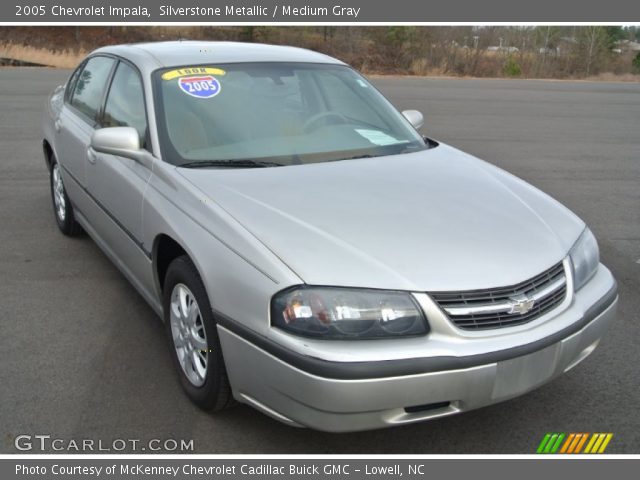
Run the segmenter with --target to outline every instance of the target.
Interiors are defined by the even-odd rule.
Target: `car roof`
[[[125,58],[136,65],[144,72],[148,73],[159,68],[209,64],[237,63],[250,62],[294,62],[336,64],[345,64],[332,57],[317,52],[295,47],[252,43],[230,42],[182,41],[168,41],[164,42],[143,43],[108,46],[96,50],[92,53],[110,53]]]

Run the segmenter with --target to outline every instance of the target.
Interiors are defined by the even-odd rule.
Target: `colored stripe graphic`
[[[543,438],[541,442],[538,447],[537,452],[539,454],[543,453],[544,449],[550,438],[552,434],[548,433],[543,437]]]
[[[569,444],[569,439],[566,444],[563,448],[560,453],[566,453],[570,454],[579,452],[580,449],[588,436],[588,434],[578,433],[574,433],[569,436],[573,437]]]
[[[560,453],[562,454],[567,453],[567,451],[569,447],[575,439],[576,435],[575,433],[571,433],[567,438],[561,449]]]
[[[564,454],[577,454],[581,453],[592,454],[599,454],[604,453],[613,436],[613,433],[570,433],[568,434],[556,432],[550,432],[544,436],[537,449],[537,454],[553,454],[557,453]],[[586,447],[583,453],[583,448],[586,442]]]
[[[565,437],[565,435],[564,433],[560,433],[555,443],[552,448],[551,448],[549,453],[555,454],[558,450],[560,447],[562,443],[562,441]]]
[[[605,439],[600,447],[599,451],[596,453],[603,454],[606,449],[613,436],[613,434],[611,433],[607,433]]]
[[[590,439],[585,449],[585,453],[590,453],[592,448],[594,445],[596,441],[599,436],[599,434],[593,434]]]
[[[570,453],[580,453],[586,441],[589,436],[590,435],[586,433],[582,433],[579,441],[576,446],[574,451]]]
[[[547,443],[543,452],[545,454],[551,453],[551,449],[555,443],[556,439],[557,439],[558,435],[557,433],[553,433]]]
[[[610,433],[595,433],[592,437],[587,446],[584,453],[591,454],[599,453],[603,453],[605,450],[613,435]]]
[[[547,433],[541,442],[537,450],[537,453],[550,454],[555,454],[560,447],[562,442],[566,435],[565,433]]]

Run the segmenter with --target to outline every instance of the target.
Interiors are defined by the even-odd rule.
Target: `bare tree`
[[[584,62],[585,76],[592,75],[595,62],[601,62],[608,51],[608,35],[605,27],[599,26],[588,26],[580,29],[578,37],[579,47],[579,53],[583,56]]]

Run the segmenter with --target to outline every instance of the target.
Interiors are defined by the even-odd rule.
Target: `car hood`
[[[402,155],[275,168],[238,169],[176,169],[193,185],[229,213],[308,284],[350,286],[418,291],[443,291],[477,289],[511,285],[535,276],[563,259],[584,228],[584,223],[562,205],[525,182],[489,164],[446,145]]]

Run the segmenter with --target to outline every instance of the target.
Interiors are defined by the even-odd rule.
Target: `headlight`
[[[587,227],[570,251],[570,256],[573,267],[574,286],[576,291],[579,289],[590,279],[597,269],[599,264],[599,250],[597,242],[594,236]]]
[[[425,335],[428,331],[428,324],[421,310],[411,295],[405,292],[329,287],[314,287],[300,286],[280,292],[271,301],[271,319],[272,325],[297,335],[327,339],[366,339]]]

